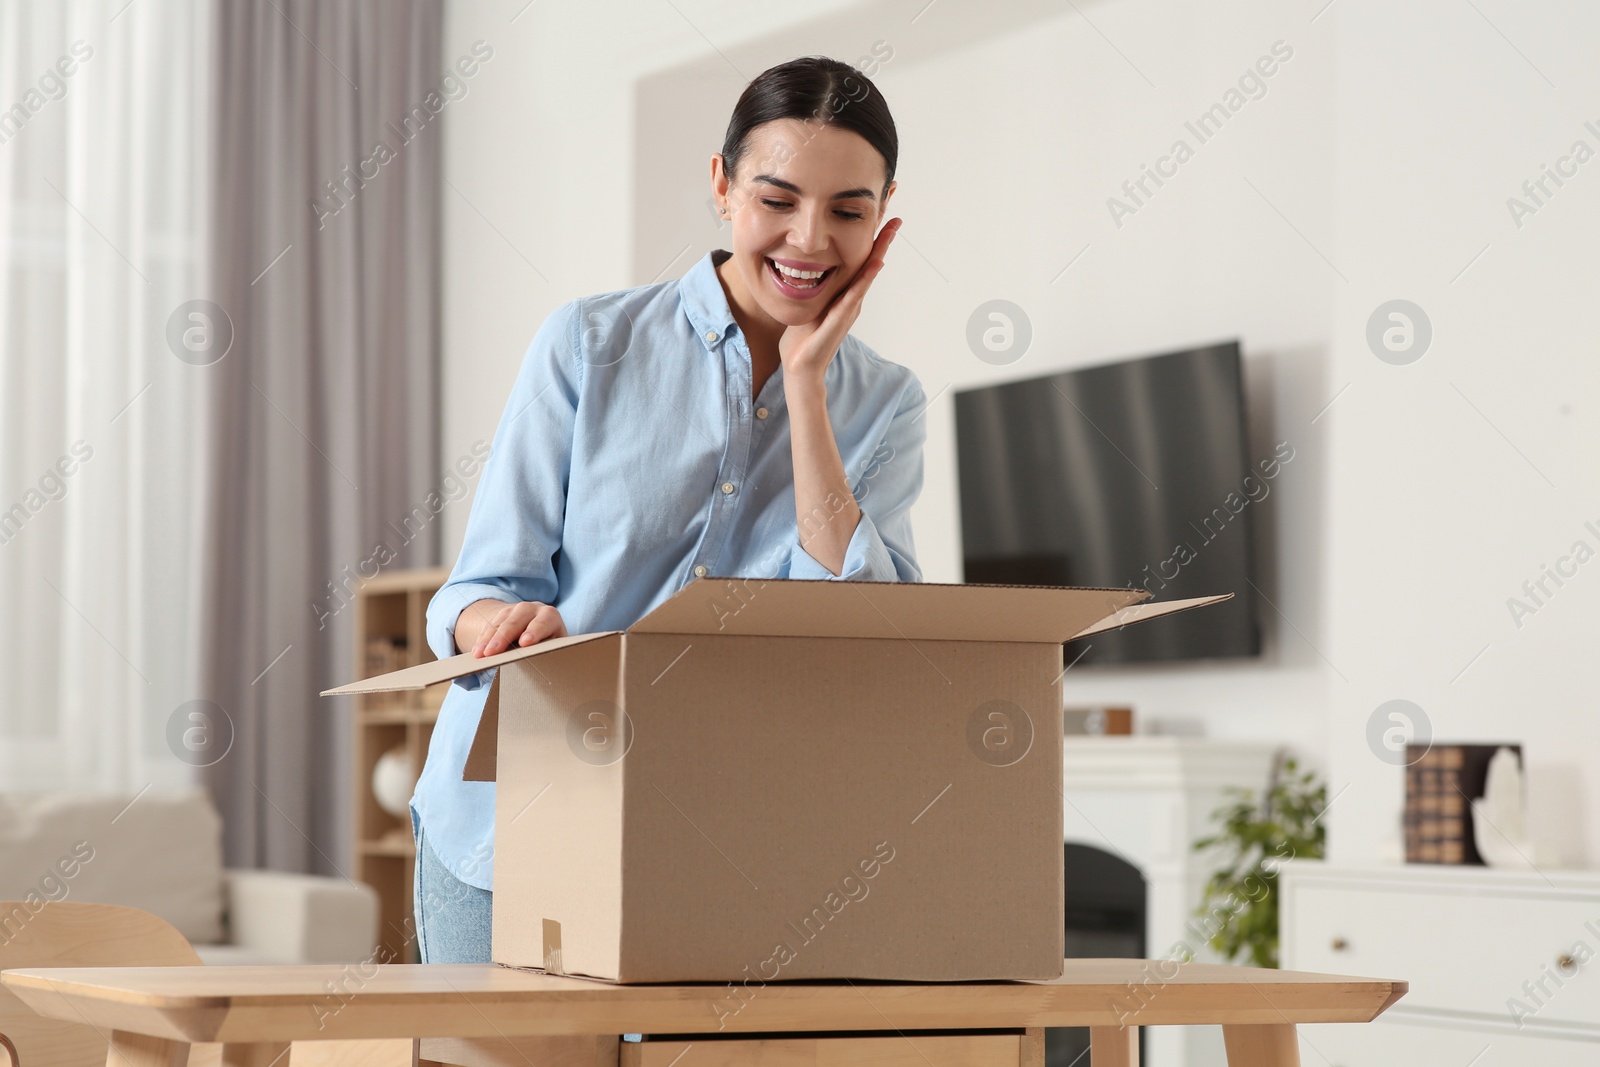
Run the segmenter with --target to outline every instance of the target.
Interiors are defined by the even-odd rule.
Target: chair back
[[[0,901],[0,970],[37,967],[159,966],[198,965],[202,962],[182,933],[165,921],[140,909],[117,905],[70,902],[35,902]],[[0,985],[0,1059],[9,1058],[9,1067],[105,1067],[110,1035],[86,1024],[42,1018]]]

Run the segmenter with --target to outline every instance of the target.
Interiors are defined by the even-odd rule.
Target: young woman
[[[896,185],[897,136],[888,108],[874,85],[856,69],[834,60],[807,56],[764,71],[742,93],[710,173],[713,197],[732,228],[732,251],[714,249],[679,279],[572,300],[548,316],[523,359],[472,505],[459,559],[426,612],[429,645],[440,659],[466,652],[483,657],[565,634],[626,628],[698,576],[919,581],[908,513],[922,486],[925,395],[913,372],[880,357],[848,332],[901,222],[885,216]],[[441,709],[410,811],[418,850],[415,908],[423,962],[489,962],[495,786],[462,780],[463,765],[493,677],[492,668],[454,682]]]

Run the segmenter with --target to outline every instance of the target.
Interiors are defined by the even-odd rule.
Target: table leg
[[[107,1054],[106,1067],[185,1067],[188,1059],[189,1047],[187,1043],[152,1037],[114,1029]]]
[[[1139,1067],[1139,1028],[1135,1026],[1118,1027],[1112,1026],[1098,1026],[1090,1028],[1091,1043],[1090,1054],[1091,1067]]]
[[[443,1064],[461,1067],[619,1067],[622,1061],[617,1034],[601,1035],[553,1035],[508,1037],[428,1038],[418,1040],[417,1067],[438,1067]],[[700,1062],[703,1050],[697,1050],[696,1055],[684,1063]],[[637,1051],[642,1043],[629,1041],[626,1046]],[[329,1067],[351,1067],[342,1063]],[[297,1062],[293,1067],[307,1067]],[[374,1064],[359,1067],[382,1067]]]
[[[398,1039],[343,1039],[294,1041],[292,1045],[289,1060],[279,1062],[278,1067],[418,1067],[417,1039],[402,1038]]]
[[[198,1042],[190,1044],[187,1062],[187,1067],[222,1067],[221,1058],[223,1047],[220,1043],[209,1043]]]
[[[1023,1035],[1020,1048],[1019,1067],[1045,1067],[1045,1028],[1026,1028]]]
[[[1297,1033],[1294,1024],[1252,1025],[1223,1025],[1223,1031],[1228,1067],[1300,1067]]]
[[[221,1062],[223,1067],[289,1067],[290,1042],[263,1041],[265,1042],[230,1043],[223,1044]]]

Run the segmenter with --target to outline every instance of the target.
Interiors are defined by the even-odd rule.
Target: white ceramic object
[[[1524,780],[1519,759],[1511,749],[1500,747],[1490,760],[1483,797],[1472,800],[1473,830],[1477,850],[1487,866],[1500,869],[1532,869],[1534,848],[1525,831]]]
[[[374,767],[372,779],[372,791],[379,806],[386,812],[398,818],[408,818],[410,800],[415,788],[416,778],[405,746],[396,746],[379,757]]]

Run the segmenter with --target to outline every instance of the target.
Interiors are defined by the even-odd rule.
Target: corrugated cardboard
[[[1047,979],[1060,976],[1064,951],[1061,771],[1063,641],[1228,598],[1223,596],[1147,605],[1145,590],[700,578],[625,631],[574,635],[484,658],[461,655],[327,691],[325,695],[411,689],[499,666],[463,776],[497,781],[493,954],[495,962],[621,982],[732,982],[751,989],[768,980],[831,978],[913,980]]]

